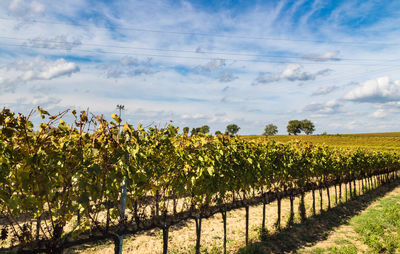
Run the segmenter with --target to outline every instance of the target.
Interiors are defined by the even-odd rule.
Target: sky
[[[194,128],[209,124],[211,132],[224,131],[226,126],[233,123],[241,127],[239,134],[262,134],[265,126],[271,123],[278,126],[279,134],[286,134],[286,126],[289,120],[309,119],[316,125],[315,135],[325,132],[329,134],[400,131],[400,1],[337,0],[325,1],[247,1],[221,0],[197,1],[77,0],[60,1],[44,0],[1,0],[0,5],[0,106],[25,114],[39,106],[54,114],[68,109],[85,110],[108,117],[116,111],[116,105],[124,105],[123,120],[135,125],[162,127],[172,122],[174,126]],[[31,119],[37,122],[37,115]]]

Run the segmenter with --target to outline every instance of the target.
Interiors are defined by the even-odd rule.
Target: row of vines
[[[341,197],[341,184],[346,183],[356,193],[356,180],[365,188],[372,186],[371,180],[387,181],[398,176],[400,156],[394,153],[333,149],[328,147],[296,142],[282,144],[269,141],[253,142],[230,136],[203,136],[189,137],[178,134],[178,129],[170,125],[163,128],[143,128],[139,125],[136,129],[127,123],[121,124],[121,118],[113,113],[111,121],[106,121],[102,115],[95,116],[86,111],[51,115],[45,110],[38,108],[42,121],[36,128],[30,120],[34,112],[27,116],[16,114],[7,109],[0,111],[0,205],[1,251],[61,253],[65,248],[93,241],[109,239],[114,240],[116,252],[120,252],[122,235],[132,234],[157,227],[163,228],[164,254],[168,247],[168,228],[182,220],[196,219],[196,252],[200,250],[201,220],[221,212],[226,227],[227,211],[245,207],[247,212],[246,221],[248,226],[248,210],[250,205],[263,204],[277,200],[280,214],[280,200],[285,197],[301,196],[303,210],[301,217],[305,220],[304,203],[304,192],[328,190],[330,186],[339,186],[339,194],[334,195]],[[70,125],[61,119],[72,118]],[[226,229],[223,244],[226,251]],[[315,201],[312,208],[315,214]]]

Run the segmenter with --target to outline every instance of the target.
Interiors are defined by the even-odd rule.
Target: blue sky
[[[399,131],[400,93],[400,1],[394,1],[199,1],[134,1],[95,1],[5,0],[0,2],[0,105],[25,114],[39,105],[54,113],[68,109],[89,109],[93,112],[108,115],[116,111],[116,104],[126,105],[123,118],[133,124],[164,126],[172,120],[174,125],[196,127],[207,124],[213,133],[217,130],[224,131],[227,124],[236,123],[241,127],[240,134],[261,134],[268,123],[277,124],[280,134],[285,134],[287,122],[293,119],[309,119],[316,124],[316,133],[349,133]]]

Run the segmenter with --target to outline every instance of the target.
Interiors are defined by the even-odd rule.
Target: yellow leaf
[[[120,118],[117,114],[113,113],[111,116],[113,120],[114,119],[117,123],[121,123],[121,119]]]

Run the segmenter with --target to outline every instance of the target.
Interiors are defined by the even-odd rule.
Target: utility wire
[[[192,56],[165,55],[155,54],[138,53],[130,52],[129,53],[125,52],[121,52],[98,50],[91,50],[77,49],[73,49],[73,51],[84,52],[82,53],[103,54],[121,55],[128,56],[126,55],[144,56],[151,57],[172,58],[185,59],[208,60],[213,60],[218,59],[231,61],[242,62],[258,62],[275,63],[288,64],[292,63],[297,65],[299,62],[279,61],[256,59],[246,59],[224,58],[198,57]],[[353,63],[328,62],[324,62],[324,65],[328,65],[359,66],[376,66],[376,64],[372,63],[371,64]],[[30,46],[22,44],[8,44],[2,43],[2,45],[13,47],[32,48],[50,50],[56,50],[46,47]],[[301,62],[299,64],[309,65],[320,65],[322,62]],[[379,64],[382,66],[393,66],[388,64]]]
[[[217,34],[194,32],[186,32],[172,31],[160,30],[148,29],[133,27],[120,26],[116,25],[105,27],[96,27],[100,29],[109,30],[108,28],[117,28],[123,30],[128,30],[140,32],[159,33],[181,35],[201,36],[206,37],[212,37],[227,38],[236,39],[259,40],[279,41],[298,42],[309,42],[331,44],[356,45],[386,45],[399,46],[399,43],[392,43],[377,41],[360,42],[358,41],[332,41],[322,40],[300,39],[274,38],[275,37],[259,37],[240,35],[233,35]],[[64,23],[56,21],[38,20],[22,20],[22,22],[29,23],[55,24],[62,25],[84,27],[91,27],[94,25],[80,24],[76,24]],[[20,20],[3,17],[0,17],[0,20],[9,21],[20,21]]]
[[[260,54],[251,54],[228,52],[204,51],[183,50],[173,49],[151,48],[137,47],[127,46],[111,45],[101,44],[85,43],[81,43],[74,47],[81,46],[94,46],[110,48],[127,49],[141,50],[152,51],[173,52],[177,52],[199,54],[229,55],[236,56],[260,57],[271,58],[280,58],[297,59],[313,61],[321,62],[334,61],[386,61],[384,62],[393,61],[398,61],[398,59],[368,59],[346,58],[334,57],[330,59],[328,58],[326,59],[321,57],[315,56],[290,56],[282,55]],[[22,45],[33,47],[40,47],[34,45],[35,42],[52,43],[57,44],[61,47],[62,46],[67,46],[75,42],[65,42],[59,41],[52,39],[25,39],[12,37],[8,37],[0,36],[0,39],[4,39],[21,41],[25,41],[26,43]],[[51,49],[56,49],[55,47]],[[71,50],[72,49],[66,49]]]

